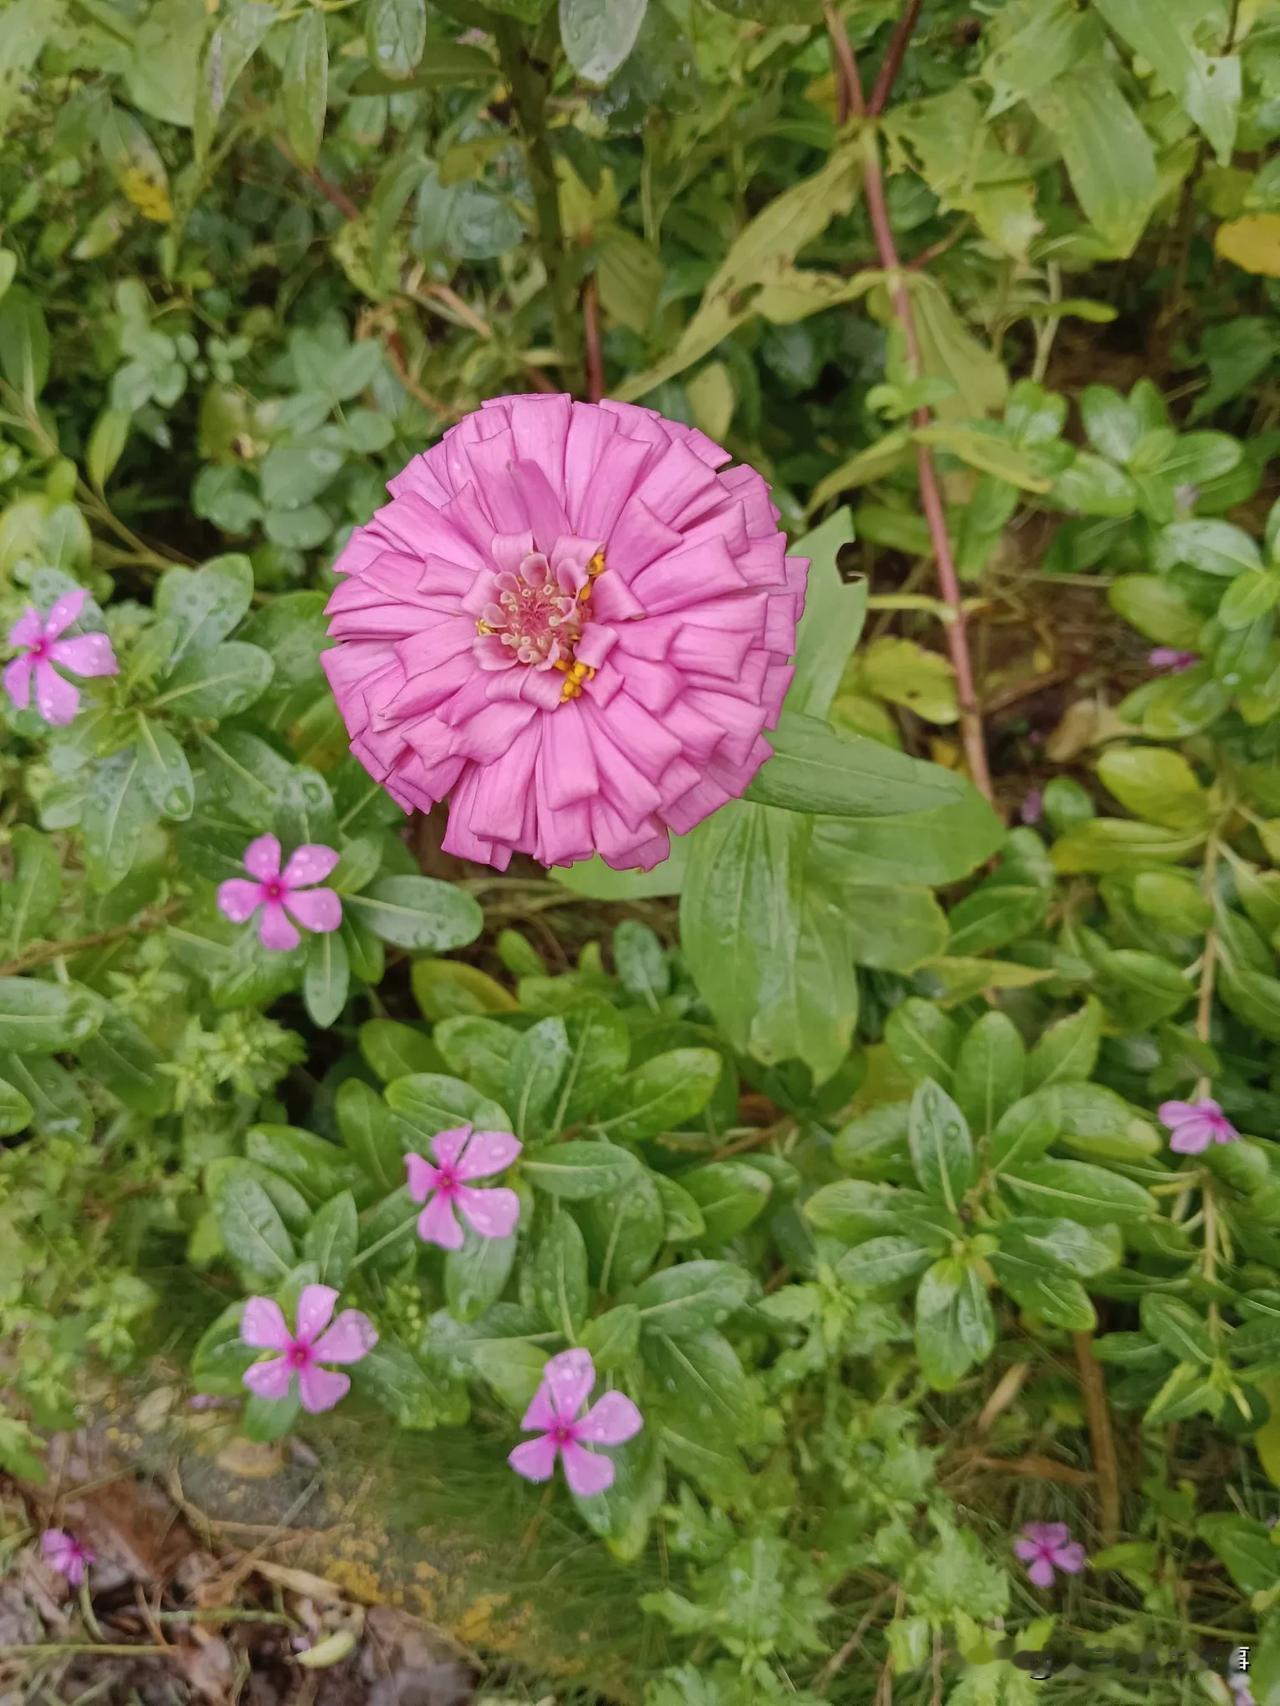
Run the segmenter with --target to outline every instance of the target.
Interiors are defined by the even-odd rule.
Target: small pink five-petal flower
[[[41,1536],[41,1549],[44,1557],[51,1567],[63,1575],[71,1587],[78,1587],[84,1578],[87,1568],[97,1560],[92,1550],[71,1533],[61,1529],[51,1528],[44,1531]]]
[[[1171,1133],[1169,1148],[1174,1152],[1184,1154],[1198,1154],[1214,1143],[1223,1144],[1237,1141],[1240,1135],[1214,1099],[1204,1097],[1194,1102],[1168,1101],[1159,1106],[1158,1117]]]
[[[251,1366],[242,1378],[246,1388],[264,1399],[282,1399],[290,1395],[295,1377],[301,1406],[311,1414],[333,1408],[350,1389],[349,1376],[319,1366],[324,1363],[352,1364],[361,1360],[378,1342],[378,1335],[368,1317],[354,1309],[345,1310],[332,1321],[338,1291],[323,1284],[303,1286],[298,1301],[296,1331],[291,1333],[276,1301],[258,1295],[247,1300],[240,1325],[241,1340],[254,1348],[273,1350],[281,1354]]]
[[[510,1132],[474,1131],[469,1125],[436,1134],[430,1145],[434,1163],[413,1152],[404,1155],[410,1195],[415,1202],[426,1204],[416,1226],[422,1239],[450,1250],[461,1248],[465,1237],[455,1213],[455,1204],[475,1232],[486,1239],[508,1237],[517,1223],[521,1206],[514,1190],[506,1187],[477,1189],[470,1181],[498,1174],[513,1162],[523,1146]]]
[[[577,1347],[558,1354],[545,1364],[542,1381],[521,1422],[522,1429],[539,1431],[540,1437],[522,1442],[509,1454],[508,1462],[521,1475],[532,1482],[544,1482],[553,1475],[557,1456],[562,1460],[566,1482],[573,1493],[583,1498],[604,1491],[613,1484],[616,1469],[611,1459],[586,1450],[586,1444],[621,1446],[644,1427],[640,1412],[630,1398],[617,1391],[606,1392],[594,1405],[578,1415],[596,1382],[591,1354]]]
[[[21,650],[3,671],[4,688],[13,704],[20,709],[28,708],[34,676],[36,710],[49,725],[64,726],[73,721],[80,703],[80,691],[57,672],[56,665],[84,678],[115,675],[119,669],[109,637],[103,633],[85,634],[66,639],[61,636],[78,618],[88,595],[81,587],[56,600],[45,618],[33,607],[29,607],[8,634],[9,643]]]
[[[1064,1523],[1028,1523],[1013,1546],[1017,1556],[1028,1564],[1028,1578],[1036,1587],[1047,1588],[1053,1584],[1056,1570],[1072,1575],[1082,1570],[1085,1563],[1085,1553],[1082,1544],[1071,1540],[1069,1527]]]
[[[281,846],[276,836],[267,833],[248,844],[243,863],[253,880],[234,878],[223,882],[218,889],[218,907],[231,922],[245,923],[260,909],[259,939],[265,949],[285,952],[297,947],[301,938],[289,915],[311,931],[325,934],[339,929],[342,919],[341,901],[335,890],[309,887],[324,880],[339,863],[339,853],[322,843],[299,846],[281,871]]]
[[[1161,673],[1175,674],[1184,672],[1196,666],[1200,661],[1199,655],[1191,651],[1165,646],[1161,646],[1153,649],[1148,656],[1148,662],[1151,668]]]

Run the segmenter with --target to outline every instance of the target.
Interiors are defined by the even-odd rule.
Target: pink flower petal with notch
[[[287,886],[292,889],[307,887],[321,882],[330,875],[339,862],[339,853],[325,844],[304,844],[296,849],[285,866],[282,875]]]
[[[340,899],[336,892],[326,887],[305,891],[290,891],[286,893],[283,903],[289,914],[309,930],[316,933],[331,933],[340,927],[342,920],[342,908]]]
[[[508,1457],[508,1463],[518,1473],[532,1482],[544,1482],[550,1479],[554,1471],[558,1448],[549,1435],[544,1434],[538,1438],[526,1441],[515,1447]]]
[[[436,1244],[447,1251],[461,1248],[464,1242],[464,1235],[449,1198],[435,1191],[418,1219],[417,1226],[419,1235],[424,1241]]]
[[[240,1324],[240,1337],[243,1342],[255,1348],[285,1351],[293,1340],[278,1303],[273,1299],[265,1297],[251,1297],[245,1305]]]
[[[607,1445],[622,1445],[643,1429],[643,1418],[638,1408],[630,1398],[618,1391],[611,1391],[604,1394],[577,1422],[575,1431],[578,1438],[585,1441]]]
[[[379,1336],[368,1317],[358,1310],[350,1309],[341,1312],[315,1342],[314,1353],[318,1362],[347,1364],[359,1361],[377,1344]]]
[[[462,1185],[456,1190],[455,1198],[458,1208],[478,1235],[491,1239],[508,1237],[519,1221],[520,1201],[515,1191],[505,1187],[482,1189]]]
[[[1171,1100],[1158,1105],[1157,1115],[1161,1122],[1170,1128],[1197,1116],[1201,1110],[1198,1106],[1183,1101]]]
[[[1022,1560],[1030,1563],[1041,1555],[1041,1543],[1028,1538],[1019,1538],[1014,1543],[1014,1552]]]
[[[1183,1154],[1199,1154],[1211,1145],[1215,1137],[1215,1129],[1211,1123],[1202,1119],[1193,1119],[1181,1123],[1173,1132],[1170,1138],[1169,1147],[1173,1152]]]
[[[280,873],[281,847],[278,838],[272,834],[264,834],[251,842],[245,850],[244,867],[251,875],[264,883],[278,877]]]
[[[324,1412],[334,1407],[350,1390],[350,1380],[347,1375],[327,1370],[313,1364],[300,1370],[298,1375],[299,1395],[303,1409],[312,1414]]]
[[[313,1282],[303,1287],[299,1295],[296,1320],[296,1340],[311,1345],[331,1320],[339,1293],[334,1287]]]
[[[88,598],[87,590],[79,587],[57,599],[51,608],[43,623],[43,637],[52,640],[57,638],[78,619]]]
[[[53,662],[82,677],[103,677],[118,674],[118,665],[110,640],[105,633],[95,633],[52,642],[49,653]]]
[[[451,1128],[437,1134],[432,1138],[430,1147],[433,1157],[442,1167],[456,1170],[458,1160],[473,1130],[469,1125],[456,1128]]]
[[[1041,1556],[1031,1564],[1028,1570],[1028,1578],[1035,1585],[1041,1588],[1048,1588],[1052,1586],[1054,1579],[1054,1571],[1052,1563],[1045,1557]]]
[[[523,1145],[512,1133],[489,1131],[473,1131],[455,1171],[458,1178],[465,1180],[487,1177],[504,1170],[520,1155]]]
[[[1083,1544],[1076,1542],[1072,1542],[1056,1549],[1052,1561],[1057,1570],[1072,1574],[1080,1572],[1084,1567],[1086,1560]]]
[[[247,879],[235,878],[224,881],[219,887],[217,893],[217,903],[220,911],[232,922],[242,924],[250,919],[262,903],[261,884]]]
[[[574,1494],[580,1497],[587,1497],[601,1493],[611,1486],[615,1477],[615,1466],[610,1457],[591,1453],[573,1440],[561,1446],[561,1455],[566,1481]]]
[[[51,664],[44,660],[35,662],[34,673],[36,707],[46,722],[55,727],[65,726],[74,720],[80,701],[80,694],[77,688],[58,674]]]
[[[30,703],[31,679],[34,667],[29,655],[23,654],[6,665],[3,672],[3,683],[5,691],[12,703],[19,709],[26,709]]]
[[[1031,1539],[1044,1546],[1055,1547],[1066,1544],[1070,1539],[1070,1528],[1063,1521],[1027,1524],[1023,1532]]]
[[[243,1383],[257,1396],[270,1400],[282,1399],[288,1397],[293,1371],[285,1355],[252,1365],[244,1374]]]
[[[29,648],[35,646],[44,636],[43,622],[39,612],[32,607],[28,607],[21,617],[13,624],[7,636],[8,642],[11,646]]]
[[[424,1203],[428,1197],[437,1187],[439,1179],[439,1171],[433,1164],[414,1151],[404,1156],[409,1194],[415,1202]]]
[[[299,932],[289,919],[282,904],[277,902],[265,902],[262,907],[262,913],[259,929],[259,938],[263,947],[270,951],[288,951],[298,946],[301,939]]]
[[[552,1357],[543,1368],[543,1381],[549,1390],[554,1408],[558,1417],[564,1420],[574,1420],[595,1384],[595,1369],[590,1353],[580,1348],[571,1348]]]

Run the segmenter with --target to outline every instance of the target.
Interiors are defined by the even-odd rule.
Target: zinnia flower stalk
[[[327,606],[334,646],[322,660],[359,760],[407,811],[450,802],[445,851],[503,869],[517,850],[551,866],[599,854],[616,869],[651,868],[669,854],[669,832],[683,833],[746,787],[771,750],[764,732],[775,725],[788,683],[808,560],[789,556],[765,482],[700,432],[633,405],[537,395],[497,398],[461,421],[389,483],[393,501],[354,533],[334,568],[344,579]]]

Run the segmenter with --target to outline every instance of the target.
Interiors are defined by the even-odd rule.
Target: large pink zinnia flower
[[[599,852],[614,868],[650,868],[668,855],[668,831],[683,833],[745,787],[771,750],[763,732],[774,725],[788,684],[808,561],[788,556],[765,481],[699,432],[633,405],[537,395],[499,398],[465,418],[389,483],[393,501],[353,535],[335,567],[346,578],[329,601],[330,635],[339,643],[322,657],[357,757],[407,811],[450,799],[445,851],[505,869],[514,850],[530,853],[545,865],[571,863]]]

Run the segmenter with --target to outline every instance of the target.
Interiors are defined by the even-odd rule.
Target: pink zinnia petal
[[[262,903],[262,887],[260,883],[241,878],[225,880],[219,887],[217,893],[217,903],[220,910],[229,920],[237,924],[247,922]]]
[[[317,933],[331,933],[340,927],[342,920],[342,908],[340,899],[336,892],[326,887],[302,892],[293,891],[286,894],[283,904],[288,912],[300,923],[309,930]]]
[[[509,1236],[518,1222],[520,1211],[520,1201],[515,1191],[504,1187],[481,1189],[468,1186],[458,1187],[455,1198],[460,1212],[479,1235],[488,1238],[501,1238]]]
[[[299,932],[290,921],[282,904],[275,902],[268,902],[263,905],[259,931],[259,938],[263,947],[270,951],[287,951],[297,947],[301,939]]]
[[[615,1466],[608,1456],[593,1453],[571,1440],[560,1449],[566,1481],[571,1491],[579,1497],[591,1496],[602,1492],[612,1485],[615,1477]]]
[[[43,624],[43,637],[53,641],[78,619],[88,598],[85,588],[77,588],[63,595],[53,604]]]
[[[282,873],[285,884],[293,890],[321,882],[330,875],[339,862],[339,855],[334,849],[322,844],[305,844],[296,849],[289,859]]]
[[[321,1284],[310,1284],[303,1287],[298,1297],[296,1339],[304,1343],[311,1344],[332,1319],[335,1305],[339,1294],[335,1288]]]
[[[53,726],[66,726],[74,719],[80,702],[80,691],[72,684],[61,677],[50,663],[41,659],[34,664],[35,700],[37,709],[46,722]]]
[[[273,834],[265,834],[251,842],[246,849],[244,857],[244,867],[252,876],[266,883],[280,875],[281,847],[279,841]]]
[[[118,666],[110,640],[105,633],[96,633],[55,641],[50,647],[49,654],[53,662],[83,677],[101,677],[118,674]]]
[[[436,1134],[431,1141],[432,1155],[442,1168],[454,1169],[471,1133],[472,1127],[468,1126],[453,1128]]]
[[[546,1482],[554,1472],[558,1448],[550,1436],[545,1434],[540,1437],[523,1442],[509,1454],[508,1464],[525,1478],[534,1482]]]
[[[9,644],[16,647],[28,648],[37,644],[44,636],[43,621],[38,611],[32,607],[28,607],[24,613],[11,628],[7,636]]]
[[[409,1194],[415,1202],[424,1203],[431,1192],[436,1188],[439,1177],[438,1169],[417,1153],[409,1153],[404,1156]]]
[[[288,1397],[293,1371],[286,1357],[281,1356],[252,1365],[243,1375],[243,1383],[257,1396],[270,1400],[277,1400]]]
[[[368,1317],[358,1310],[349,1309],[341,1312],[330,1327],[315,1341],[314,1352],[317,1362],[347,1364],[361,1360],[378,1343],[378,1335]]]
[[[455,1215],[451,1201],[437,1190],[418,1218],[417,1229],[420,1237],[424,1240],[449,1250],[460,1249],[464,1242],[464,1235]]]
[[[522,1144],[513,1134],[502,1132],[474,1131],[455,1169],[457,1178],[468,1180],[487,1177],[502,1171],[512,1163],[522,1151]]]
[[[572,1348],[552,1357],[544,1367],[543,1380],[550,1393],[552,1403],[558,1417],[567,1421],[575,1419],[595,1383],[594,1365],[590,1353],[580,1348]]]
[[[246,1302],[240,1325],[240,1337],[244,1343],[259,1349],[287,1350],[292,1338],[279,1305],[273,1298],[253,1297]]]
[[[590,1407],[577,1423],[575,1429],[576,1436],[582,1440],[605,1445],[621,1445],[643,1429],[643,1419],[639,1410],[630,1398],[621,1392],[609,1391]]]
[[[300,1370],[298,1375],[299,1395],[303,1409],[313,1414],[333,1408],[350,1390],[350,1380],[347,1375],[330,1371],[313,1364]]]
[[[19,709],[26,709],[30,701],[31,679],[34,667],[29,656],[25,654],[16,658],[6,665],[3,672],[3,680],[4,690],[13,704]]]

